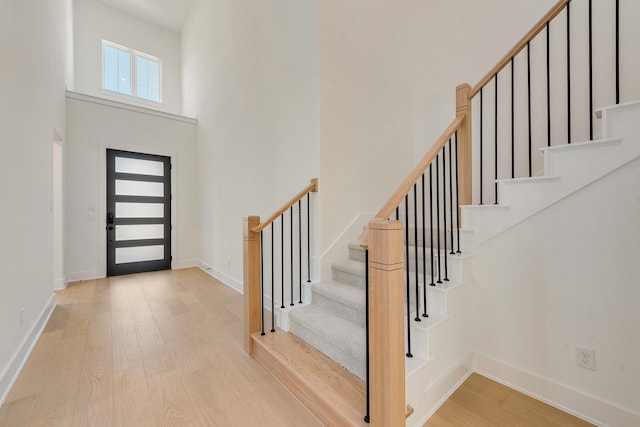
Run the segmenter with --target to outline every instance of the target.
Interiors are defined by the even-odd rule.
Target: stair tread
[[[353,322],[332,314],[313,305],[309,305],[294,311],[289,314],[290,331],[359,377],[364,379],[364,364],[366,335],[363,327]]]
[[[293,334],[279,330],[275,333],[270,333],[262,337],[259,333],[251,335],[257,345],[256,358],[282,383],[299,398],[314,415],[328,425],[364,426],[363,416],[365,412],[365,403],[366,391],[364,382],[341,367],[335,362]],[[273,363],[279,364],[274,368]]]

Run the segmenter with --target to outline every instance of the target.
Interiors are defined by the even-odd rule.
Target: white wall
[[[198,118],[198,154],[201,247],[200,255],[202,263],[211,267],[213,273],[235,287],[242,289],[242,217],[258,214],[264,219],[319,174],[316,50],[316,19],[315,2],[308,0],[272,0],[257,2],[230,0],[200,1],[194,7],[182,35],[184,112]]]
[[[595,420],[617,426],[634,426],[640,419],[640,396],[637,387],[640,382],[640,369],[637,362],[640,358],[640,329],[636,305],[640,298],[638,253],[640,205],[638,186],[640,179],[640,158],[477,247],[473,265],[473,342],[479,370]],[[576,346],[595,350],[596,372],[576,366]],[[612,407],[629,414],[628,418],[612,418]],[[639,143],[637,139],[623,143]]]
[[[537,1],[489,0],[478,2],[456,0],[375,2],[360,0],[347,2],[329,1],[318,2],[318,23],[322,204],[322,251],[326,250],[344,228],[361,212],[377,212],[413,167],[455,116],[455,85],[466,82],[474,85],[502,56],[556,1],[552,0]]]
[[[64,89],[72,83],[64,79],[71,75],[66,69],[71,53],[68,43],[72,23],[68,19],[71,9],[71,1],[7,0],[2,2],[0,17],[0,55],[2,62],[0,69],[0,140],[3,162],[0,175],[3,184],[0,214],[0,373],[0,403],[39,331],[53,303],[53,225],[52,212],[53,140],[56,133],[65,140],[65,112]],[[20,308],[24,308],[21,321]]]
[[[75,58],[75,91],[88,94],[177,114],[181,113],[180,35],[125,13],[96,0],[74,0]],[[102,39],[160,58],[162,62],[162,104],[102,89]]]
[[[168,156],[172,157],[172,225],[172,267],[177,268],[197,265],[199,244],[198,233],[198,186],[196,168],[196,124],[194,120],[117,103],[70,92],[67,98],[67,139],[65,149],[65,268],[67,279],[71,281],[106,276],[106,240],[105,229],[106,207],[106,149],[110,148]]]

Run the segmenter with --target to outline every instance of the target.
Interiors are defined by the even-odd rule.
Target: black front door
[[[107,149],[107,215],[106,222],[107,244],[107,276],[171,269],[171,163],[169,157]]]

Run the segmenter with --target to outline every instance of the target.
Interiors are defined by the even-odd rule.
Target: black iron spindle
[[[439,156],[441,155],[437,154],[435,162],[435,179],[436,197],[435,195],[436,203],[436,219],[437,253],[437,262],[438,278],[437,283],[442,284],[440,267],[441,265],[440,240],[440,217],[439,194]]]
[[[449,281],[448,276],[448,272],[447,259],[448,261],[447,252],[447,203],[446,180],[446,150],[447,149],[443,148],[442,153],[442,171],[443,169],[442,177],[443,183],[442,181],[443,209],[443,244],[444,250],[443,254],[444,262],[444,276],[443,281]]]
[[[421,320],[419,316],[419,284],[418,251],[418,240],[417,205],[417,183],[413,186],[414,202],[414,263],[415,271],[414,276],[415,280],[416,312],[416,316],[414,320],[419,323]]]
[[[448,143],[449,153],[449,186],[450,218],[451,234],[450,232],[451,240],[451,249],[450,254],[455,255],[454,246],[454,238],[453,215],[453,180],[452,149],[452,139],[450,138]]]
[[[280,216],[281,222],[281,256],[280,254],[281,262],[281,309],[284,309],[285,298],[284,285],[285,281],[284,268],[284,213]]]
[[[263,336],[265,335],[264,304],[264,262],[263,239],[263,230],[260,230],[260,256],[261,272],[260,276],[261,292],[261,335]]]
[[[423,317],[428,317],[427,310],[426,283],[426,249],[425,210],[425,174],[423,173],[421,177],[422,201],[422,252],[423,274]]]
[[[495,83],[494,116],[494,204],[498,205],[498,186],[497,182],[498,176],[498,75],[496,72],[495,77]]]
[[[479,204],[483,206],[483,87],[480,90],[480,124],[479,147],[479,158],[480,156],[479,165],[479,172],[480,176],[479,185]],[[437,173],[436,178],[437,180]]]
[[[430,286],[435,286],[434,279],[435,276],[434,271],[434,239],[433,235],[434,231],[433,222],[433,182],[432,163],[429,167],[429,195],[430,199],[429,203],[430,211],[430,244],[431,252],[430,256],[431,266],[431,277]]]
[[[455,158],[456,172],[455,174],[456,182],[455,186],[456,190],[456,208],[457,230],[457,253],[459,254],[461,253],[460,246],[460,212],[459,197],[458,172],[459,174],[458,165],[458,149],[457,130],[455,133]]]
[[[398,220],[399,220],[399,207],[397,207],[395,211],[395,219]]]
[[[275,323],[274,290],[275,286],[274,281],[274,226],[275,222],[272,222],[271,225],[271,318],[272,322],[271,333],[275,332]]]
[[[571,144],[571,78],[570,80],[571,73],[570,36],[570,3],[568,3],[566,8],[567,12],[566,16],[567,34],[567,75],[567,138],[568,144]]]
[[[293,209],[293,204],[290,209],[290,295],[290,306],[294,306],[294,259],[293,226],[293,220],[294,216]]]
[[[310,259],[310,193],[308,193],[307,196],[307,268],[308,278],[307,283],[311,283],[310,276],[310,266],[311,268]]]
[[[370,383],[369,379],[370,375],[370,364],[369,357],[370,353],[369,344],[369,286],[368,259],[368,250],[365,250],[365,317],[366,339],[366,414],[364,417],[364,421],[369,424],[370,420]]]
[[[546,28],[546,63],[547,93],[547,145],[551,147],[551,112],[550,99],[551,95],[550,84],[550,25],[547,21]]]
[[[593,138],[593,73],[592,45],[592,0],[588,0],[588,17],[589,21],[588,26],[589,30],[588,35],[589,48],[588,52],[589,62],[589,118],[590,140],[594,139]]]
[[[514,103],[515,93],[515,75],[514,56],[511,59],[511,175],[512,179],[515,178],[515,107]]]
[[[410,322],[411,318],[410,309],[410,298],[411,294],[410,289],[410,282],[409,259],[409,232],[408,227],[409,221],[409,212],[408,208],[409,200],[409,196],[407,195],[404,200],[405,206],[405,253],[406,267],[405,265],[406,273],[406,302],[407,314],[406,312],[407,320],[407,350],[406,357],[413,357],[411,350],[411,337]]]
[[[528,155],[529,157],[529,177],[532,177],[532,122],[531,99],[531,72],[530,49],[530,42],[527,42],[527,76],[528,98],[528,143],[529,151]]]
[[[619,42],[620,36],[619,7],[619,0],[616,0],[615,9],[615,36],[616,40],[615,53],[615,59],[616,63],[615,67],[616,81],[616,104],[620,104],[620,61]]]
[[[302,298],[302,231],[301,226],[302,228],[301,209],[301,200],[298,200],[298,229],[299,243],[298,247],[299,249],[299,303],[301,304],[303,303]]]

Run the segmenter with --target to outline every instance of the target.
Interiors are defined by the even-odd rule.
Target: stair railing
[[[532,177],[540,174],[543,156],[535,153],[540,148],[594,139],[595,107],[620,102],[620,0],[594,2],[590,0],[560,0],[471,90],[470,97],[473,101],[474,116],[479,117],[479,127],[475,130],[473,139],[478,143],[477,157],[472,161],[478,170],[478,204],[483,205],[488,199],[495,204],[499,204],[498,179]],[[610,51],[594,43],[594,32],[601,38],[610,38],[615,46],[610,58],[606,58]],[[600,59],[594,62],[594,55]]]
[[[460,253],[460,205],[472,204],[472,161],[479,170],[479,203],[484,204],[483,179],[498,180],[501,175],[499,165],[499,76],[507,72],[510,126],[510,178],[521,176],[515,157],[517,136],[516,123],[519,114],[515,102],[516,85],[515,76],[516,63],[525,57],[527,102],[525,111],[528,177],[533,176],[533,126],[535,122],[532,111],[532,52],[543,42],[546,72],[543,76],[546,101],[546,146],[553,145],[554,135],[564,132],[566,138],[555,138],[569,144],[573,141],[572,130],[577,129],[576,111],[571,109],[576,97],[572,95],[572,34],[572,0],[560,0],[472,89],[467,83],[456,87],[456,117],[427,153],[398,188],[360,236],[359,243],[366,252],[367,358],[366,364],[367,410],[365,421],[381,426],[404,425],[405,413],[404,388],[405,374],[402,353],[411,358],[411,322],[421,322],[420,317],[428,317],[427,284],[435,287],[448,280],[447,256]],[[592,0],[573,0],[585,9],[579,12],[587,15],[586,36],[588,47],[588,120],[588,137],[593,140],[594,116],[593,15]],[[620,101],[620,0],[610,0],[609,6],[614,9],[615,57],[612,72],[600,73],[613,75],[615,94],[601,96],[602,104]],[[554,20],[564,12],[564,39],[566,54],[565,68],[556,73],[551,61],[552,51],[551,35],[556,31]],[[483,143],[489,134],[494,139],[493,176],[486,175]],[[553,87],[557,79],[564,80],[565,103],[564,120],[553,97],[556,91]],[[485,118],[484,95],[493,89],[493,124]],[[429,232],[431,270],[427,275],[426,234],[427,228]],[[472,130],[472,109],[479,115],[479,132]],[[472,159],[472,139],[478,143],[478,158]],[[498,203],[497,183],[494,183],[494,203]],[[422,259],[422,279],[420,284],[420,259]],[[428,197],[424,182],[428,180]],[[598,8],[608,6],[600,2]],[[414,245],[414,254],[408,249]],[[540,33],[546,34],[541,42]]]
[[[318,179],[314,177],[308,185],[264,221],[260,222],[260,216],[250,216],[244,219],[243,232],[244,315],[244,349],[250,355],[254,353],[252,334],[259,333],[264,336],[269,325],[265,321],[265,307],[270,311],[270,333],[276,332],[275,311],[276,300],[280,300],[280,309],[303,303],[303,290],[304,272],[306,272],[306,283],[311,282],[311,261],[310,257],[311,241],[311,216],[310,201],[311,193],[318,191]],[[303,215],[303,201],[306,197],[306,215]],[[275,247],[279,240],[280,248]],[[297,205],[297,216],[294,211]]]

